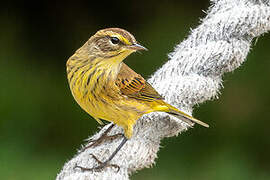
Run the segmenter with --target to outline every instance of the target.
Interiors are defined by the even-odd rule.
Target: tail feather
[[[152,105],[154,110],[157,111],[165,112],[172,115],[177,118],[187,123],[192,126],[194,122],[195,123],[196,123],[203,126],[208,128],[209,126],[209,125],[199,120],[192,117],[192,116],[185,113],[179,110],[173,106],[167,103],[162,100],[158,100],[160,101],[156,101],[155,100],[156,104]],[[153,103],[152,101],[151,103]]]
[[[170,114],[179,119],[182,120],[190,125],[193,125],[191,124],[196,123],[203,126],[208,128],[209,126],[209,125],[197,119],[196,119],[189,115],[177,109],[175,110],[170,109],[167,113]]]

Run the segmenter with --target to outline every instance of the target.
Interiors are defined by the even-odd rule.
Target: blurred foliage
[[[98,124],[75,103],[69,90],[66,78],[65,63],[69,56],[87,40],[96,31],[105,27],[122,27],[133,33],[139,42],[147,47],[151,51],[133,55],[127,59],[126,63],[147,78],[167,60],[167,53],[173,50],[174,46],[188,35],[190,27],[195,28],[198,23],[198,18],[204,16],[202,9],[206,10],[209,5],[208,1],[155,1],[128,1],[108,2],[104,5],[100,2],[93,3],[92,1],[83,2],[39,1],[34,2],[14,1],[6,2],[0,8],[0,37],[1,41],[0,56],[0,80],[1,84],[0,93],[0,179],[20,180],[29,179],[54,179],[65,162],[73,156],[85,138],[97,131]],[[258,40],[243,66],[234,72],[224,76],[224,88],[218,100],[210,101],[195,108],[195,116],[210,124],[211,128],[207,129],[198,126],[183,133],[178,137],[163,140],[156,164],[153,168],[143,170],[133,176],[133,180],[190,179],[270,179],[270,147],[269,130],[270,123],[268,115],[270,106],[270,87],[268,83],[270,79],[270,55],[269,50],[270,44],[269,33]]]

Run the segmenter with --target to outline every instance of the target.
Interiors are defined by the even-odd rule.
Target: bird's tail
[[[175,117],[181,120],[182,120],[190,125],[192,125],[192,123],[196,123],[203,126],[208,128],[209,126],[209,125],[185,113],[172,106],[170,106],[168,111],[165,112],[167,113],[174,116]]]

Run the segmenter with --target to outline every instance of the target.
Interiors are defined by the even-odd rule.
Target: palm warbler
[[[82,168],[86,170],[100,169],[108,165],[108,163],[116,154],[126,142],[126,141],[132,137],[133,131],[133,127],[137,120],[144,114],[157,111],[166,112],[184,121],[189,124],[197,123],[208,128],[208,125],[183,112],[163,101],[162,96],[140,75],[135,72],[122,62],[130,54],[139,50],[146,50],[146,48],[138,44],[134,36],[125,30],[118,28],[108,28],[99,31],[94,35],[67,60],[67,72],[70,88],[75,99],[80,106],[100,123],[102,119],[112,122],[124,129],[124,137],[121,143],[108,160],[102,163],[98,167],[89,169]]]

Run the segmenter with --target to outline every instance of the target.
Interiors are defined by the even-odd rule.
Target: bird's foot
[[[119,134],[111,135],[103,134],[102,136],[95,140],[89,140],[88,142],[92,143],[89,145],[84,147],[81,151],[82,152],[84,152],[86,149],[95,147],[103,143],[108,141],[112,141],[120,137],[123,137],[123,134],[121,133],[117,133]]]
[[[91,154],[91,155],[95,160],[96,161],[97,161],[99,165],[97,167],[89,168],[83,167],[76,164],[74,168],[78,168],[82,170],[83,171],[96,171],[100,172],[101,171],[105,168],[108,167],[112,167],[117,169],[116,173],[117,172],[121,169],[120,168],[118,165],[114,164],[109,164],[109,161],[107,161],[103,162],[98,159],[95,155]]]

